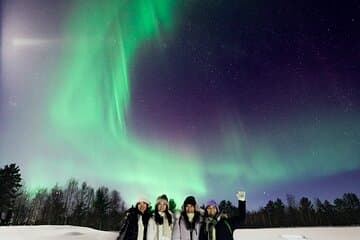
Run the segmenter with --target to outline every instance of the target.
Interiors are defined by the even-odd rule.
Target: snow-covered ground
[[[72,226],[50,225],[45,225],[41,226],[20,226],[0,227],[0,240],[76,240],[115,240],[117,236],[117,232],[113,232],[99,231],[94,229],[83,227]]]
[[[316,240],[360,240],[360,227],[312,227],[302,228],[282,228],[260,229],[239,229],[234,232],[234,239],[237,240],[251,239],[258,240],[299,240],[303,239]]]
[[[237,240],[299,240],[303,239],[316,240],[360,240],[360,227],[310,227],[308,228],[287,228],[265,229],[239,229],[234,232],[234,239]],[[3,240],[115,240],[117,236],[117,232],[108,232],[95,230],[90,228],[71,226],[11,226],[9,227],[0,227],[0,239]]]

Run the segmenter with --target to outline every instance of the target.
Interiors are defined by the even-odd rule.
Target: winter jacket
[[[202,223],[200,231],[200,240],[212,240],[210,239],[209,238],[210,234],[206,225],[212,220],[214,224],[215,224],[215,232],[216,240],[233,240],[233,231],[237,228],[238,228],[244,223],[246,214],[246,202],[244,201],[238,201],[238,215],[230,218],[227,218],[223,216],[219,215],[215,217],[212,219],[208,216],[205,216],[204,222]]]
[[[166,213],[162,218],[158,213],[154,213],[154,214],[149,220],[148,228],[147,233],[147,240],[171,240],[174,223],[174,219],[173,214],[169,211],[167,211],[167,215]],[[167,220],[169,216],[170,220]]]
[[[199,240],[200,228],[202,221],[202,217],[200,213],[201,212],[196,211],[192,222],[190,223],[185,211],[183,211],[178,219],[175,220],[173,231],[172,240]]]
[[[139,232],[139,219],[141,216],[142,220],[141,223],[143,227],[143,240],[147,240],[147,233],[148,223],[151,216],[151,215],[150,211],[146,210],[143,214],[136,208],[133,207],[126,211],[125,216],[121,224],[120,229],[119,235],[117,239],[118,240],[137,240]]]

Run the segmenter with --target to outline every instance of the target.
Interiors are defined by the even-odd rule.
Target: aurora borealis
[[[194,194],[201,202],[209,198],[234,200],[234,192],[243,189],[247,191],[250,208],[254,208],[272,198],[282,197],[288,194],[331,199],[349,191],[360,193],[355,183],[360,179],[360,138],[359,31],[360,20],[355,13],[360,6],[354,1],[324,5],[297,1],[290,5],[284,1],[265,2],[231,1],[180,1],[158,0],[57,1],[51,4],[41,0],[21,1],[2,1],[2,67],[0,87],[0,165],[14,162],[20,165],[26,185],[30,188],[65,183],[71,176],[96,186],[105,185],[118,189],[129,205],[139,195],[147,195],[152,199],[164,192],[181,203],[186,194]]]

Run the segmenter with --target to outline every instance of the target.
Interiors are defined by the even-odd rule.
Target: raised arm
[[[246,216],[246,202],[245,197],[246,193],[243,191],[239,191],[236,195],[236,196],[238,200],[238,210],[237,215],[230,218],[229,221],[230,225],[233,230],[240,227],[243,223],[244,224]]]

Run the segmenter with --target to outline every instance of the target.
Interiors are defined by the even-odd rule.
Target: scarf
[[[164,219],[163,224],[159,225],[159,224],[157,225],[158,229],[158,235],[159,233],[158,239],[166,238],[167,239],[171,239],[171,226],[169,225],[169,221]],[[159,215],[164,218],[166,218],[166,216],[164,212],[159,212]]]
[[[193,219],[195,214],[193,213],[187,213],[188,218],[190,223],[192,223]]]
[[[216,240],[215,227],[218,221],[217,220],[217,219],[211,217],[207,217],[205,221],[206,225],[206,231],[208,235],[208,240]]]
[[[137,240],[143,240],[144,238],[144,226],[142,218],[142,215],[140,215],[138,221],[138,231]]]

